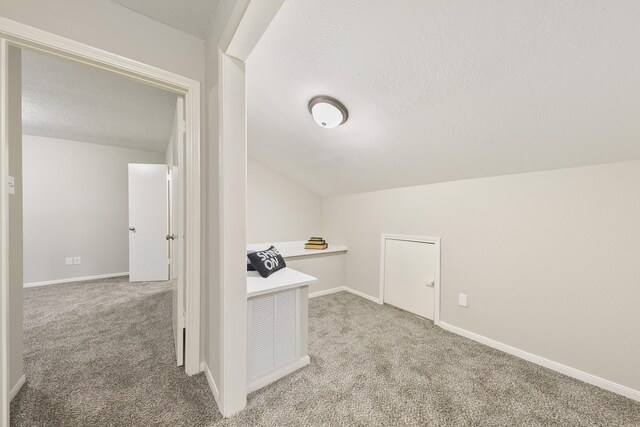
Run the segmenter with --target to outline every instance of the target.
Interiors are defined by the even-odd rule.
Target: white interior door
[[[185,190],[182,170],[184,163],[184,102],[183,98],[178,98],[170,148],[171,152],[171,164],[169,193],[170,209],[170,233],[169,237],[170,247],[170,275],[172,283],[172,295],[173,299],[172,320],[177,365],[181,367],[184,363],[184,339],[185,317],[185,284],[183,267],[184,263],[183,226],[184,198]]]
[[[420,316],[433,320],[434,316],[435,299],[436,249],[435,244],[422,242],[386,239],[385,244],[384,271],[384,302]]]
[[[129,164],[129,269],[130,281],[165,281],[169,279],[167,234],[169,230],[168,223],[168,198],[167,165],[149,164]]]

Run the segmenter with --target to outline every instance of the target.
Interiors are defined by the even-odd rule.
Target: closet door
[[[434,285],[436,270],[436,250],[435,245],[431,243],[386,239],[385,244],[384,275],[384,302],[433,321],[434,315],[434,306],[435,296]]]

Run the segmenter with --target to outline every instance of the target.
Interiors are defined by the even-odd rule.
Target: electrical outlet
[[[76,256],[78,257],[74,257],[73,262],[76,265],[81,264],[82,261],[80,256]]]
[[[460,293],[459,295],[459,299],[458,304],[461,306],[466,307],[468,306],[467,295],[465,294]]]
[[[65,265],[68,266],[73,265],[73,257],[66,257],[65,260]]]

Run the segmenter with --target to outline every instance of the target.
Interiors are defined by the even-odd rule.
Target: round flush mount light
[[[326,96],[316,96],[310,100],[308,107],[310,112],[317,124],[324,128],[334,128],[346,122],[348,118],[348,111],[345,106],[336,99]]]

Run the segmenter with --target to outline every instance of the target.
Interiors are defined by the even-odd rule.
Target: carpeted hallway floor
[[[170,319],[171,294],[167,284],[131,284],[117,280],[109,280],[25,289],[25,360],[28,382],[11,404],[13,426],[81,426],[214,425],[237,426],[388,426],[393,425],[440,426],[640,426],[640,404],[441,330],[432,323],[388,306],[380,306],[345,292],[310,300],[310,366],[250,395],[247,409],[233,418],[221,420],[203,374],[190,378],[175,367]]]
[[[167,282],[145,283],[129,283],[127,277],[24,289],[24,359],[27,382],[11,404],[11,426],[99,426],[202,425],[220,418],[204,374],[189,378],[176,366],[171,321],[171,285]]]

